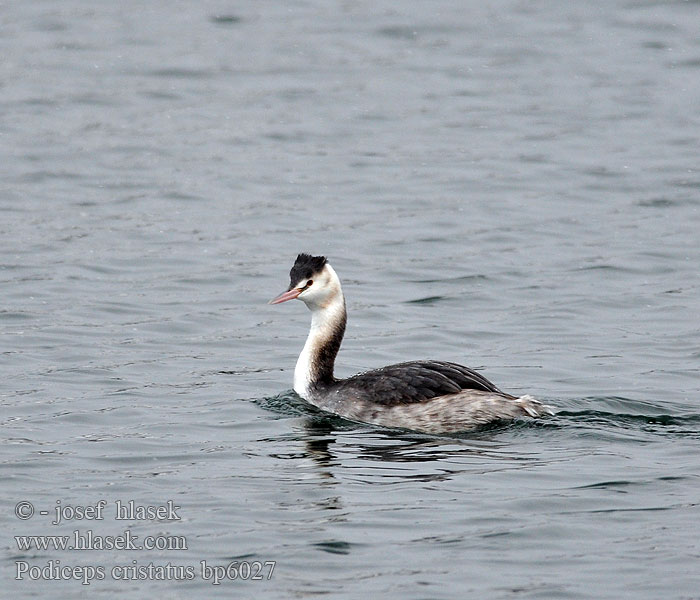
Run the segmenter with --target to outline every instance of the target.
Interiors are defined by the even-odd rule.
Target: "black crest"
[[[293,286],[303,279],[310,279],[315,274],[320,272],[327,263],[326,257],[322,256],[312,256],[308,254],[302,253],[297,256],[296,260],[290,271],[291,286]]]

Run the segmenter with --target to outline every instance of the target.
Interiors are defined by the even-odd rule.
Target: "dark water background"
[[[0,511],[3,589],[12,597],[327,598],[700,598],[700,3],[685,1],[525,2],[81,2],[8,2],[0,5]],[[557,408],[556,418],[445,438],[385,430],[320,416],[290,392],[294,364],[307,330],[309,314],[299,302],[273,307],[265,302],[286,287],[288,270],[298,251],[327,254],[343,281],[351,318],[338,369],[341,375],[406,359],[437,358],[475,366],[507,391],[533,394]],[[188,550],[20,551],[13,536],[70,534],[74,529],[115,536],[128,528],[136,535],[185,535]],[[113,565],[200,565],[241,561],[277,561],[270,581],[188,581],[117,581],[108,574]],[[108,576],[86,587],[74,581],[14,580],[18,560],[40,567],[59,559],[62,565],[103,565]],[[113,519],[115,501],[180,505],[180,521],[119,522]],[[107,500],[106,519],[50,525],[54,504],[87,505]],[[38,512],[29,520],[15,518],[15,504],[27,499]]]

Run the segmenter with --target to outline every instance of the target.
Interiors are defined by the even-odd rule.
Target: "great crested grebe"
[[[335,379],[334,363],[344,335],[347,320],[345,302],[339,278],[325,257],[299,254],[291,270],[289,289],[269,302],[276,304],[297,298],[303,301],[312,313],[310,332],[296,364],[294,375],[294,389],[303,399],[323,410],[355,421],[432,433],[464,431],[485,424],[524,417],[536,417],[553,414],[551,409],[528,395],[517,397],[504,393],[483,376],[469,368],[455,363],[429,360],[405,362],[362,373],[346,379]]]

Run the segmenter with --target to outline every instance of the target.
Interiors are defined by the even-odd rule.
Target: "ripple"
[[[311,545],[320,550],[333,554],[348,555],[354,548],[358,548],[362,546],[361,544],[355,544],[342,541],[332,540],[333,541],[318,542]]]
[[[446,299],[446,296],[434,295],[436,296],[428,296],[420,298],[405,301],[404,304],[434,304]]]
[[[418,38],[418,32],[414,27],[397,25],[395,26],[388,26],[380,28],[375,32],[380,36],[396,39],[408,39],[412,40]]]
[[[148,72],[147,75],[158,78],[177,79],[208,79],[214,77],[214,72],[207,69],[201,69],[181,67],[172,67],[170,68],[166,68],[156,69]]]
[[[233,14],[224,14],[220,15],[214,15],[209,17],[210,22],[218,25],[222,25],[226,26],[235,25],[240,23],[244,20],[241,17]]]

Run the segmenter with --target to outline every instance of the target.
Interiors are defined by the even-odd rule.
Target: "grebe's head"
[[[299,254],[290,272],[290,284],[288,290],[284,292],[269,302],[271,304],[276,304],[297,298],[303,301],[311,309],[326,307],[341,294],[340,282],[337,275],[324,256],[312,256],[308,254]]]

